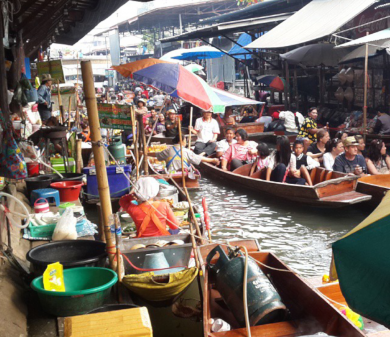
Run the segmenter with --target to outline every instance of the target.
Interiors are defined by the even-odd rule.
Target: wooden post
[[[72,97],[71,94],[69,98],[68,113],[68,130],[71,130],[71,105]]]
[[[82,148],[82,140],[80,139],[76,139],[76,171],[77,173],[81,173],[83,168]]]
[[[192,218],[196,224],[197,228],[198,227],[195,216],[193,210],[190,198],[189,197],[185,183],[184,159],[184,153],[182,141],[181,122],[179,118],[178,121],[179,136],[180,142],[179,141],[180,146],[181,156],[182,180],[183,190],[185,191],[190,208],[191,212]],[[196,248],[196,244],[195,239],[193,233],[193,229],[191,221],[189,225],[191,238],[191,239],[195,257],[196,267],[199,268],[199,262]]]
[[[364,74],[364,94],[363,113],[363,134],[364,140],[366,140],[367,126],[367,103],[368,83],[368,43],[366,43],[365,54]],[[366,35],[369,35],[369,32],[367,32]]]
[[[100,125],[96,100],[95,93],[93,75],[91,61],[82,61],[81,66],[85,97],[92,143],[92,148],[94,156],[99,195],[102,211],[104,230],[107,245],[107,249],[111,267],[114,269],[114,254],[116,253],[115,244],[111,237],[110,225],[109,218],[112,213],[112,208],[107,173],[105,164],[103,144],[101,140]]]
[[[190,112],[190,121],[189,126],[192,127],[193,112],[193,108],[191,105]],[[192,133],[190,130],[189,134],[188,145],[188,149],[191,150],[191,143]]]
[[[64,113],[64,109],[62,104],[62,100],[60,90],[59,80],[57,79],[58,96],[58,102],[60,110],[62,123],[63,125],[65,122]],[[49,63],[50,65],[50,62]]]
[[[137,141],[138,143],[138,138],[137,133],[138,135],[137,126],[137,121],[136,121],[134,108],[135,107],[131,106],[131,119],[133,131],[133,145],[135,154],[136,174],[136,178],[138,181],[139,175],[139,159],[138,146]]]
[[[298,93],[297,78],[297,68],[298,67],[294,66],[294,94],[295,98],[296,110],[299,111],[299,97]]]
[[[148,151],[145,133],[145,129],[143,123],[143,115],[137,115],[137,120],[139,127],[139,135],[142,143],[143,151],[143,156],[144,170],[144,174],[147,175],[149,174],[148,162],[147,157]],[[139,166],[141,164],[140,162]]]
[[[285,68],[286,84],[284,89],[285,103],[284,102],[285,109],[289,109],[289,74],[289,70],[288,63],[286,60],[284,63]]]

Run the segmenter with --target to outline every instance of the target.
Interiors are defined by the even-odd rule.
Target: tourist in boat
[[[367,151],[365,149],[366,145],[364,139],[364,137],[360,135],[355,135],[355,138],[358,143],[359,143],[358,148],[358,154],[363,156],[365,159],[367,156]]]
[[[390,156],[386,152],[386,147],[383,141],[379,139],[371,140],[368,151],[368,155],[366,159],[367,165],[368,173],[373,175],[384,174],[390,174]]]
[[[293,148],[294,154],[296,158],[296,169],[300,171],[301,175],[306,181],[309,186],[313,186],[312,181],[309,172],[310,171],[315,168],[320,166],[320,163],[314,159],[304,153],[304,144],[302,140],[296,140],[293,145]]]
[[[268,132],[273,131],[285,131],[284,121],[279,118],[279,112],[274,112],[272,115],[272,121],[268,126],[267,130]]]
[[[134,189],[127,195],[121,198],[119,202],[120,206],[131,216],[135,224],[137,232],[137,238],[144,237],[151,237],[168,235],[172,234],[166,229],[168,225],[171,230],[176,230],[180,228],[180,225],[175,216],[170,206],[167,202],[157,201],[152,200],[159,194],[159,184],[155,178],[149,177],[141,177],[135,184]]]
[[[390,135],[390,117],[386,108],[382,106],[378,106],[380,107],[377,107],[377,117],[378,115],[377,121],[373,129],[370,130],[371,133],[373,133],[385,135]]]
[[[267,166],[266,177],[267,181],[281,182],[279,183],[285,182],[290,184],[305,185],[306,181],[301,175],[300,171],[296,169],[296,159],[295,155],[292,155],[291,150],[290,142],[287,136],[278,136],[277,139],[276,150],[271,153],[269,162]]]
[[[139,100],[138,98],[136,109],[135,107],[135,111],[137,114],[141,114],[144,115],[148,113],[148,110],[146,106],[146,100],[142,98],[140,98]]]
[[[190,132],[197,135],[197,139],[195,144],[194,153],[201,155],[210,156],[215,151],[217,138],[220,133],[218,122],[212,118],[212,111],[202,111],[203,117],[196,119],[195,128],[189,126]]]
[[[330,139],[329,133],[328,131],[324,129],[320,129],[317,134],[317,142],[310,145],[307,150],[307,155],[321,163],[323,162],[323,155],[326,151],[326,145]]]
[[[297,135],[300,129],[301,125],[303,125],[304,121],[304,119],[303,115],[299,112],[293,107],[292,106],[292,110],[297,112],[294,112],[288,110],[286,111],[281,111],[279,114],[279,119],[283,121],[284,121],[285,133],[287,135]]]
[[[335,138],[333,139],[327,143],[326,148],[326,153],[324,153],[323,158],[323,165],[326,170],[333,171],[333,167],[335,160],[337,156],[344,152],[344,147],[343,142],[341,139]]]
[[[297,139],[305,141],[304,142],[305,148],[305,152],[306,152],[309,145],[317,140],[317,135],[318,129],[316,121],[318,114],[317,108],[313,107],[309,109],[308,116],[305,118],[303,123],[300,129],[298,134]]]
[[[268,147],[266,143],[259,143],[257,147],[258,157],[254,162],[251,169],[250,174],[251,175],[256,172],[259,171],[265,171],[268,165],[270,158],[269,159],[270,152]]]
[[[268,130],[267,129],[269,125],[272,121],[272,117],[270,116],[264,111],[262,116],[258,118],[255,122],[258,123],[264,123],[264,130]]]
[[[166,131],[165,124],[165,116],[161,113],[159,113],[158,116],[158,120],[155,131],[157,135],[158,134],[162,134]]]
[[[231,128],[227,128],[225,132],[225,139],[222,140],[217,142],[216,152],[216,156],[217,158],[221,158],[229,147],[233,144],[237,143],[237,140],[234,139],[235,135],[234,130]]]
[[[157,95],[154,96],[150,99],[152,100],[156,103],[155,104],[154,106],[160,108],[162,107],[164,103],[165,95],[162,94],[160,90],[159,92],[158,90]]]
[[[347,173],[353,175],[361,175],[365,172],[367,172],[366,162],[363,156],[358,155],[358,150],[357,148],[359,144],[356,140],[354,136],[350,136],[345,139],[343,143],[345,152],[341,154],[336,158],[333,166],[333,170],[339,172]]]
[[[233,111],[232,107],[226,107],[224,116],[222,119],[218,114],[220,125],[222,126],[226,126],[235,125],[236,123],[236,122],[233,116],[232,118],[233,112]]]
[[[243,111],[240,114],[244,116],[241,120],[240,123],[252,123],[256,121],[258,117],[258,112],[251,106],[247,107],[245,107]]]
[[[178,122],[175,110],[171,109],[167,112],[168,117],[165,123],[165,130],[166,128],[165,135],[167,137],[175,137],[178,133]]]
[[[341,130],[337,132],[334,138],[337,139],[341,139],[339,140],[343,141],[348,137],[348,133],[347,133],[344,131]]]
[[[256,159],[257,151],[257,143],[253,141],[249,141],[247,132],[243,129],[238,129],[235,134],[236,139],[237,143],[231,145],[222,157],[221,168],[226,171],[228,170],[233,171],[238,168],[246,164],[251,163]]]
[[[165,161],[168,172],[175,171],[182,171],[181,159],[180,138],[178,134],[173,140],[173,146],[169,146],[164,150],[160,152],[152,153],[147,154],[152,157],[156,157],[158,161]],[[186,147],[187,144],[185,135],[182,135],[182,141],[183,153],[184,157],[183,160],[186,170],[191,170],[191,164],[198,165],[202,162],[213,163],[211,164],[219,165],[220,161],[218,158],[212,158],[204,157],[197,155]]]

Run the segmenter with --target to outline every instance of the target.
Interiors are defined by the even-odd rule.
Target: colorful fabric
[[[27,177],[27,173],[26,164],[23,156],[13,136],[11,127],[5,127],[5,123],[2,115],[0,110],[0,125],[4,132],[0,133],[2,139],[0,139],[0,176],[10,179],[24,179]]]
[[[299,133],[297,137],[300,138],[307,138],[311,141],[309,142],[315,142],[317,138],[317,136],[316,134],[312,134],[308,131],[312,129],[317,129],[317,125],[316,121],[309,117],[306,117],[303,124],[300,129]]]
[[[256,156],[249,153],[249,150],[255,150],[257,147],[257,143],[253,141],[247,141],[249,142],[245,146],[237,143],[230,146],[225,153],[222,158],[227,160],[229,164],[233,159],[237,159],[241,161],[246,161],[250,162],[257,157]]]

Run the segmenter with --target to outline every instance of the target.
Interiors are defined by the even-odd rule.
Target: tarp
[[[265,103],[261,102],[244,97],[228,92],[224,90],[219,89],[212,87],[212,89],[226,106],[235,106],[252,105],[263,104]]]
[[[363,37],[344,43],[337,46],[334,48],[344,48],[357,46],[362,45],[367,43],[371,43],[378,46],[383,48],[388,47],[390,46],[390,28],[388,28],[383,30]]]
[[[236,58],[241,59],[250,59],[251,55],[249,51],[239,46],[245,46],[252,42],[252,38],[249,34],[245,33],[242,33],[236,43],[229,51],[228,54]]]
[[[289,46],[293,46],[316,40],[332,34],[359,14],[376,2],[376,0],[314,0],[307,5],[292,16],[245,47],[253,49],[271,49],[284,48]]]
[[[332,245],[334,260],[331,270],[333,278],[336,271],[339,281],[341,290],[350,308],[365,317],[373,320],[384,325],[388,328],[390,327],[390,250],[389,237],[390,239],[390,193],[388,192],[378,207],[360,224],[342,238]]]
[[[356,61],[359,59],[365,58],[366,48],[365,44],[355,49],[351,52],[346,55],[341,59],[339,63],[341,64]],[[380,49],[380,48],[369,45],[368,48],[368,57],[370,58],[374,56],[377,56],[377,50]]]

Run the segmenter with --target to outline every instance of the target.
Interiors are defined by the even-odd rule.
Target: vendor
[[[42,77],[42,83],[39,88],[37,92],[38,96],[38,109],[42,122],[45,123],[51,116],[52,111],[51,92],[52,79],[50,74],[43,74]]]
[[[137,230],[137,238],[170,235],[170,233],[167,229],[167,225],[172,230],[177,230],[180,226],[172,210],[167,202],[157,201],[152,200],[159,194],[159,183],[153,177],[143,177],[137,181],[134,187],[134,192],[121,198],[119,203],[122,208],[130,215],[134,222]]]
[[[173,170],[178,171],[182,171],[181,158],[180,141],[180,137],[178,134],[173,140],[173,146],[170,146],[166,149],[160,152],[148,153],[148,156],[156,157],[158,161],[166,161],[167,171]],[[216,158],[210,158],[204,157],[197,155],[186,147],[187,144],[185,135],[182,135],[182,141],[183,153],[184,157],[183,159],[184,165],[186,169],[190,169],[191,164],[198,165],[202,162],[206,162],[216,164],[214,165],[219,165],[219,160]]]

